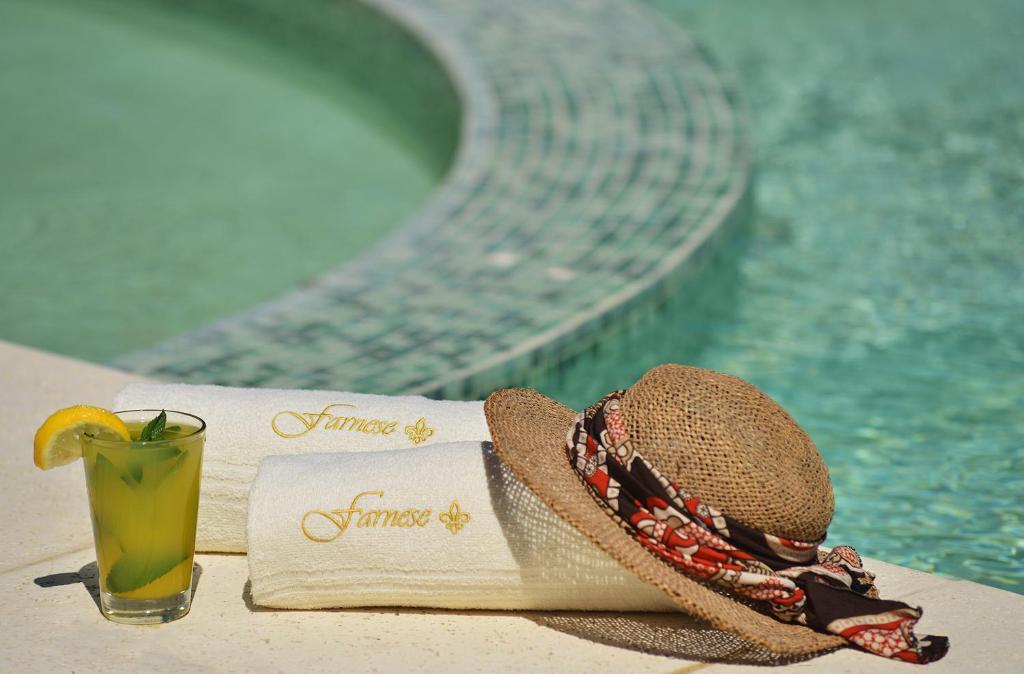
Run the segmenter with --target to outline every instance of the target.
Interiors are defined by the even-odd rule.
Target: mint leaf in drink
[[[147,423],[140,434],[139,441],[150,441],[160,439],[164,433],[167,419],[166,411],[162,410],[156,417]]]
[[[143,481],[143,477],[152,473],[165,462],[181,455],[182,451],[178,447],[171,446],[167,447],[148,448],[144,450],[131,452],[126,460],[127,474],[121,477],[130,486],[139,486]]]
[[[188,553],[146,550],[142,552],[130,552],[121,557],[112,567],[107,576],[107,590],[113,593],[123,593],[138,589],[156,580],[170,571],[188,558]]]

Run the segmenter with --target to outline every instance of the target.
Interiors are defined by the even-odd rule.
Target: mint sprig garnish
[[[141,432],[139,437],[139,441],[151,441],[161,439],[166,429],[166,424],[167,418],[166,411],[162,410],[159,415],[148,422]]]

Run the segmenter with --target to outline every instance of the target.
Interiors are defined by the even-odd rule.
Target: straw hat
[[[834,497],[826,466],[810,438],[779,405],[754,386],[738,378],[708,370],[678,365],[662,365],[649,371],[625,393],[621,401],[622,416],[634,447],[670,480],[737,521],[769,534],[808,542],[822,539],[833,515]],[[795,624],[783,623],[720,590],[695,581],[654,556],[616,522],[597,503],[570,464],[566,447],[566,432],[573,428],[576,412],[530,389],[503,389],[490,394],[484,407],[497,455],[515,475],[550,508],[636,576],[666,593],[686,612],[782,655],[807,655],[847,645],[847,640]]]

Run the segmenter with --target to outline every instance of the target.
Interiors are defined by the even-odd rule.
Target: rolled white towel
[[[469,440],[484,441],[490,438],[480,402],[436,401],[419,396],[396,397],[341,392],[235,388],[231,387],[141,383],[128,385],[114,399],[114,409],[173,409],[198,415],[208,423],[207,436],[204,452],[196,548],[202,551],[245,552],[246,500],[260,460],[266,455],[382,450],[423,446],[433,443]]]
[[[251,593],[254,604],[279,608],[394,606],[470,609],[672,611],[677,609],[665,595],[639,580],[556,515],[503,467],[488,443],[459,442],[412,450],[351,454],[320,454],[266,457],[261,464],[249,498],[248,531]]]

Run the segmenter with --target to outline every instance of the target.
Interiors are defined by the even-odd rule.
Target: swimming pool
[[[1022,98],[1013,69],[1020,59],[1020,8],[995,0],[964,7],[952,2],[857,5],[837,3],[663,3],[662,8],[688,28],[736,74],[751,111],[759,147],[756,216],[698,277],[653,316],[539,379],[538,388],[577,407],[612,389],[627,385],[653,364],[675,360],[728,371],[754,381],[786,406],[813,436],[831,467],[838,503],[830,541],[851,543],[870,556],[1022,591],[1024,471],[1019,410],[1024,399],[1024,294],[1020,266],[1024,130],[1019,121]],[[120,72],[143,90],[139,135],[158,138],[159,156],[185,142],[204,147],[199,175],[187,154],[146,173],[131,163],[94,166],[89,160],[119,148],[95,143],[65,169],[70,177],[95,181],[66,191],[24,183],[52,167],[0,161],[8,191],[18,199],[0,201],[0,223],[9,246],[0,305],[4,338],[100,360],[235,312],[350,258],[417,206],[451,160],[457,101],[430,59],[397,59],[388,71],[351,69],[326,82],[316,46],[274,43],[252,26],[224,41],[216,15],[207,24],[91,0],[88,11],[67,4],[14,4],[20,29],[0,44],[6,58],[23,58],[43,38],[65,61],[26,64],[53,69],[53,81],[24,79],[15,85],[43,92],[53,105],[23,107],[19,124],[49,124],[77,142],[89,135],[49,117],[81,105],[93,84]],[[144,76],[163,71],[200,90],[189,94],[226,111],[207,138],[174,135],[174,101]],[[402,87],[382,87],[418,62],[427,65],[416,81],[433,80],[441,107],[433,119],[388,118],[387,112],[414,110],[400,101]],[[110,228],[102,238],[62,245],[59,225],[76,212]],[[341,207],[352,213],[346,246],[317,246]],[[98,44],[93,61],[82,67],[83,92],[60,87],[85,44]],[[121,61],[156,19],[165,30],[132,64]],[[202,250],[206,267],[182,266],[189,256],[160,248],[169,230],[188,252]],[[122,293],[100,321],[76,296],[107,297]],[[273,237],[284,207],[304,229]],[[116,311],[131,304],[152,308],[143,320],[124,321]],[[248,109],[234,110],[224,92],[244,85]],[[573,270],[554,266],[541,281],[571,282]],[[307,181],[310,155],[330,181]],[[274,186],[254,200],[245,185]],[[317,13],[333,3],[308,2],[299,6]],[[213,183],[232,185],[236,191],[207,193]],[[427,348],[461,351],[464,344],[441,343]],[[516,264],[508,255],[494,258],[495,268]],[[218,6],[256,8],[260,0]],[[103,192],[122,181],[134,189]],[[262,252],[282,252],[268,265]]]
[[[1024,191],[1024,92],[1019,85],[1019,64],[1024,56],[1024,7],[1015,2],[949,2],[858,3],[660,3],[660,7],[694,32],[735,74],[751,108],[759,150],[755,220],[698,284],[684,289],[650,322],[614,339],[538,383],[543,391],[580,407],[608,390],[630,384],[648,367],[663,361],[680,361],[729,372],[754,382],[783,404],[807,430],[826,458],[836,488],[837,506],[829,541],[850,543],[869,556],[1024,593]]]
[[[319,30],[291,36],[286,25],[261,17],[259,3],[187,3],[45,0],[0,3],[0,60],[11,66],[0,69],[0,99],[5,113],[0,129],[0,227],[5,261],[0,268],[0,337],[99,362],[203,325],[277,295],[355,257],[420,206],[447,170],[458,133],[458,98],[440,67],[419,45],[391,23],[356,4],[307,3],[293,11],[316,11]],[[414,104],[423,94],[432,97],[429,110]]]

